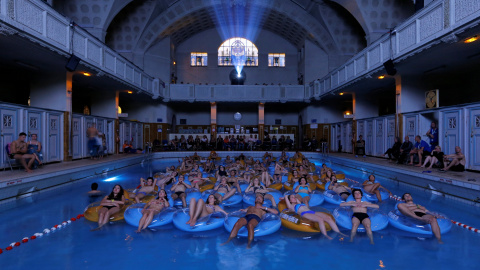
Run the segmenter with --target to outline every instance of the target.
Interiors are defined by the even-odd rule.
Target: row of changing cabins
[[[26,106],[22,106],[0,103],[0,144],[2,147],[0,158],[1,169],[8,167],[6,152],[6,145],[17,139],[20,132],[25,132],[27,135],[26,141],[30,140],[32,134],[37,134],[39,140],[42,144],[42,151],[44,162],[48,163],[61,161],[64,159],[63,144],[65,135],[63,133],[64,121],[69,121],[65,117],[64,112],[60,111],[42,109]],[[138,148],[144,148],[143,141],[143,124],[138,122],[119,120],[119,131],[115,133],[115,119],[77,114],[73,114],[71,128],[71,156],[75,159],[85,158],[90,156],[87,147],[88,140],[86,130],[95,123],[98,131],[105,134],[107,150],[109,154],[115,153],[115,144],[116,134],[118,134],[120,140],[119,144],[121,148],[125,140],[132,142],[133,147]]]
[[[408,135],[413,143],[415,135],[419,135],[428,142],[426,134],[432,121],[437,123],[439,130],[439,142],[444,153],[449,154],[455,152],[455,146],[460,146],[467,159],[467,169],[480,170],[480,104],[472,104],[459,107],[447,107],[406,113],[402,115],[398,122],[403,122],[402,129],[403,136]],[[64,112],[0,103],[0,144],[2,148],[2,155],[0,155],[0,163],[3,168],[7,166],[5,145],[17,139],[19,132],[24,132],[28,134],[27,141],[31,134],[38,134],[38,139],[43,145],[44,162],[54,162],[63,160],[63,138]],[[395,126],[395,115],[385,116],[356,120],[356,132],[353,132],[353,120],[330,124],[330,151],[337,151],[341,144],[343,152],[353,152],[353,135],[356,141],[361,134],[366,142],[366,154],[372,156],[383,156],[384,152],[393,145],[394,139],[397,134]],[[74,160],[88,157],[86,129],[95,123],[99,132],[105,134],[108,154],[113,154],[115,150],[115,119],[77,114],[73,114],[72,119],[71,154]],[[120,148],[125,140],[133,142],[135,148],[143,148],[143,123],[120,120],[118,133],[120,141]]]
[[[451,154],[455,152],[455,147],[460,146],[466,158],[466,168],[473,170],[480,170],[480,104],[472,104],[470,105],[432,109],[406,113],[402,115],[398,122],[403,122],[400,128],[402,132],[401,142],[403,142],[405,136],[409,136],[410,141],[414,142],[415,135],[420,135],[425,142],[430,142],[426,134],[429,129],[432,122],[436,122],[439,130],[439,144],[445,154]],[[367,155],[374,156],[383,157],[386,150],[394,144],[394,138],[398,135],[395,128],[396,120],[394,114],[385,116],[356,120],[356,131],[354,131],[353,121],[348,121],[330,124],[330,136],[331,140],[330,151],[337,151],[340,144],[342,147],[342,152],[353,153],[354,144],[352,142],[353,139],[358,140],[358,136],[362,135],[365,142],[365,151]]]

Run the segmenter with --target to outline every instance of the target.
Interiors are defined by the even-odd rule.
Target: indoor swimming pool
[[[126,188],[137,187],[139,178],[150,176],[159,171],[164,171],[167,165],[178,164],[177,159],[156,160],[62,186],[11,202],[0,204],[0,248],[4,249],[0,257],[0,269],[97,269],[107,267],[113,269],[141,269],[150,268],[173,269],[380,269],[477,269],[480,262],[480,235],[454,225],[450,232],[441,236],[445,244],[441,245],[433,238],[426,238],[404,232],[389,225],[386,229],[374,233],[375,245],[370,245],[366,233],[358,233],[353,242],[334,233],[328,232],[334,239],[330,241],[320,234],[304,233],[281,227],[279,231],[270,235],[256,238],[251,249],[246,249],[246,238],[238,238],[224,246],[220,245],[227,240],[229,234],[223,227],[213,231],[190,233],[178,230],[171,224],[146,230],[139,234],[135,233],[136,228],[122,221],[108,224],[98,231],[90,232],[98,225],[82,218],[54,232],[23,244],[10,251],[4,250],[8,245],[81,214],[87,205],[102,198],[91,198],[87,196],[91,183],[98,182],[100,191],[109,192],[116,183]],[[476,227],[480,227],[480,208],[471,206],[438,196],[418,188],[399,187],[393,180],[378,177],[379,182],[394,194],[401,196],[405,192],[411,193],[415,202],[431,210],[443,213],[451,219]],[[334,170],[344,171],[349,178],[362,181],[369,175],[332,164]],[[386,200],[380,204],[380,208],[385,214],[394,208],[396,201]],[[337,206],[325,202],[320,206],[333,212]],[[224,207],[229,212],[245,207],[240,204],[234,207]],[[348,230],[340,228],[344,233],[349,234]],[[315,163],[320,164],[323,160],[318,159]]]

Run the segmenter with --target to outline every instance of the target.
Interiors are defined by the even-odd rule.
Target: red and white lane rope
[[[57,230],[62,228],[83,217],[85,215],[81,214],[80,214],[76,216],[78,217],[73,217],[69,220],[65,221],[60,224],[55,225],[49,229],[49,228],[44,229],[41,233],[36,233],[34,234],[30,237],[25,237],[20,241],[16,242],[12,242],[10,245],[5,248],[6,252],[11,250],[15,247],[19,247],[22,243],[26,243],[30,240],[34,240]],[[2,255],[3,251],[0,247],[0,255],[1,253]]]
[[[471,231],[476,233],[480,233],[480,229],[475,228],[459,222],[452,220],[451,221],[452,223],[459,226],[463,228]]]

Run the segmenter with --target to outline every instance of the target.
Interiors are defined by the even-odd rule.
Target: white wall
[[[171,78],[170,79],[171,70],[170,68],[172,63],[170,55],[171,51],[170,37],[167,37],[150,48],[145,54],[144,59],[144,63],[143,67],[145,72],[156,78],[160,78],[163,82],[169,82]]]
[[[66,81],[67,77],[66,72],[59,74],[50,74],[47,76],[43,76],[37,79],[32,81],[31,85],[30,94],[31,101],[30,106],[35,107],[58,110],[63,111],[67,111],[67,100]]]
[[[168,119],[167,108],[166,104],[157,103],[147,104],[139,102],[132,102],[129,107],[120,105],[122,108],[122,112],[128,113],[128,117],[125,119],[131,120],[137,120],[141,122],[150,123],[156,123],[158,118],[162,118],[162,123],[165,123],[171,121],[171,115]],[[122,119],[126,118],[119,118]]]
[[[376,99],[375,95],[365,94],[360,93],[355,95],[355,99],[353,111],[354,114],[356,119],[360,119],[379,116],[378,109],[378,103]]]
[[[223,41],[216,29],[210,29],[195,35],[178,46],[175,53],[176,57],[178,83],[182,82],[186,83],[205,84],[205,83],[230,84],[229,74],[234,67],[218,67],[217,63],[218,49]],[[265,30],[261,30],[257,40],[252,40],[259,50],[259,67],[245,67],[245,70],[247,78],[245,84],[279,83],[284,84],[297,84],[297,73],[298,69],[297,60],[297,49],[291,43],[279,36]],[[208,67],[190,67],[190,52],[208,52]],[[286,53],[286,68],[268,67],[268,53]]]
[[[328,74],[329,70],[329,59],[327,54],[321,49],[310,41],[306,40],[305,43],[305,48],[304,71],[304,83],[307,84],[312,81],[323,77]]]
[[[343,117],[343,111],[337,104],[333,103],[327,104],[313,104],[309,106],[304,110],[303,119],[304,124],[310,124],[312,119],[317,119],[317,123],[321,124],[324,123],[332,123],[350,120]]]

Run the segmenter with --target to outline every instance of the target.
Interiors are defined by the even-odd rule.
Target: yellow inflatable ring
[[[94,222],[98,222],[98,212],[103,206],[100,205],[101,202],[96,202],[87,206],[87,207],[84,213],[84,217],[88,220]],[[124,219],[124,213],[125,211],[131,203],[130,204],[126,204],[122,207],[121,207],[119,212],[116,213],[110,217],[110,221],[119,221]]]
[[[283,186],[283,184],[281,183],[276,183],[271,185],[267,188],[277,189],[275,190],[281,190]]]
[[[284,200],[283,200],[278,203],[278,208],[280,212],[280,215],[282,226],[286,227],[286,228],[298,231],[307,232],[319,233],[320,231],[317,223],[302,217],[298,214],[294,212],[290,211],[286,208],[286,204]],[[331,230],[330,225],[324,221],[327,232]],[[329,213],[323,212],[330,216],[334,220],[335,220],[333,216]]]
[[[214,188],[214,183],[210,181],[207,180],[204,184],[200,186],[200,192],[205,192],[203,191],[209,190]]]

